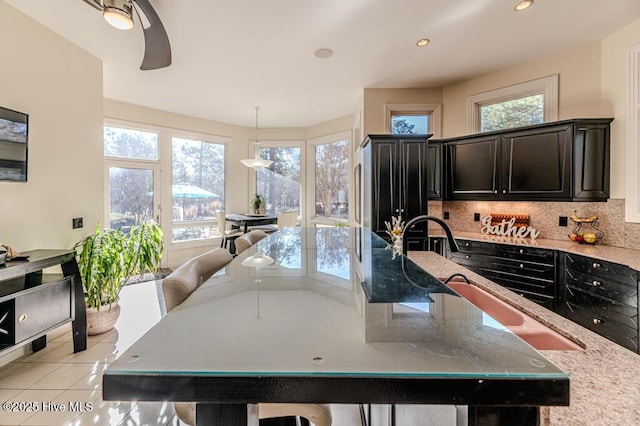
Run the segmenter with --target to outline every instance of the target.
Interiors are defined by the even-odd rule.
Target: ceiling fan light
[[[259,157],[259,148],[260,144],[258,141],[258,113],[261,108],[257,106],[253,108],[256,110],[256,126],[255,124],[256,139],[254,145],[254,150],[255,158],[245,159],[240,160],[243,165],[253,168],[257,170],[261,168],[267,167],[274,163],[272,160],[263,159]]]
[[[130,0],[104,0],[104,4],[103,17],[109,24],[118,29],[123,30],[129,30],[133,28],[133,8]]]
[[[273,162],[272,160],[268,160],[259,158],[254,158],[252,159],[243,159],[242,158],[241,163],[248,167],[252,167],[253,168],[258,169],[270,166]]]

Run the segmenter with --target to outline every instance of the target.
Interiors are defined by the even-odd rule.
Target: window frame
[[[544,111],[543,122],[558,121],[558,74],[553,75],[505,87],[473,95],[467,97],[467,126],[469,133],[480,133],[480,107],[493,104],[522,98],[534,95],[542,94],[544,101]]]
[[[225,199],[224,207],[226,211],[229,200],[228,196],[229,192],[228,172],[230,164],[229,153],[229,145],[232,140],[231,138],[189,131],[167,128],[167,160],[168,164],[166,168],[170,172],[165,174],[166,184],[166,191],[165,188],[165,181],[162,182],[163,200],[166,195],[168,201],[168,205],[172,205],[173,198],[171,190],[173,183],[172,152],[174,138],[185,139],[201,142],[223,145],[224,151],[224,201]],[[167,242],[173,246],[185,247],[207,245],[213,240],[219,240],[220,236],[216,236],[208,238],[174,242],[170,236]],[[206,226],[217,227],[218,223],[217,217],[207,220],[183,221],[178,227],[192,226],[196,227],[201,226]],[[173,221],[172,209],[168,208],[166,214],[163,210],[162,218],[170,224],[171,228],[171,236],[175,225]],[[166,231],[165,235],[170,235]]]
[[[628,114],[626,153],[626,185],[625,218],[626,222],[640,223],[640,172],[638,169],[640,165],[640,56],[640,43],[631,46],[628,50],[627,96]]]
[[[306,142],[303,140],[281,141],[270,141],[260,140],[258,148],[270,148],[293,147],[298,147],[301,149],[300,154],[300,177],[301,181],[300,208],[300,214],[301,226],[306,226],[304,221],[306,206],[305,200],[306,180]],[[249,205],[249,201],[257,191],[257,170],[252,169],[249,179],[249,189],[247,204],[247,209]],[[254,140],[249,140],[250,147],[249,152],[249,158],[254,158],[256,145]]]
[[[108,172],[110,166],[132,167],[148,165],[159,168],[156,185],[160,185],[159,197],[155,200],[156,206],[160,205],[160,225],[164,232],[166,251],[186,249],[211,246],[212,241],[219,241],[219,237],[215,236],[207,239],[203,239],[173,242],[172,237],[173,226],[172,209],[163,207],[172,205],[172,196],[171,192],[173,175],[172,166],[172,142],[173,137],[180,138],[198,140],[203,142],[224,144],[225,170],[224,182],[225,194],[225,206],[233,203],[233,194],[230,190],[230,177],[231,158],[230,145],[233,139],[230,137],[190,131],[179,129],[106,117],[103,121],[103,127],[114,127],[131,130],[156,133],[158,137],[158,160],[130,159],[119,157],[105,156],[102,147],[103,163],[105,180],[103,185],[104,199],[104,210],[103,214],[108,223],[109,213]],[[181,227],[192,223],[195,226],[217,226],[217,219],[213,220],[181,223]]]
[[[322,224],[323,225],[334,225],[338,223],[347,225],[354,222],[354,214],[353,175],[352,171],[353,159],[353,144],[351,131],[344,131],[338,133],[310,139],[306,142],[309,148],[307,157],[307,182],[309,182],[309,187],[305,187],[307,192],[306,197],[306,213],[307,211],[306,223],[310,225]],[[339,142],[347,140],[349,156],[348,163],[348,185],[349,193],[348,198],[349,208],[348,219],[324,218],[315,217],[315,194],[316,190],[315,179],[315,168],[316,164],[315,151],[316,146]]]
[[[386,133],[391,134],[392,132],[392,115],[428,115],[428,133],[433,134],[433,137],[437,139],[441,137],[441,110],[442,108],[440,104],[384,104],[384,127]]]

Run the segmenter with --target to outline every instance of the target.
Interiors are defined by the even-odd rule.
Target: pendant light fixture
[[[256,113],[255,141],[254,146],[254,158],[250,159],[245,159],[241,160],[241,163],[248,167],[251,167],[257,170],[258,169],[270,166],[274,161],[259,158],[259,147],[260,145],[258,141],[258,114],[260,107],[257,106],[255,107]]]
[[[129,30],[133,28],[133,7],[130,0],[104,0],[103,17],[109,24],[118,29],[125,30]]]

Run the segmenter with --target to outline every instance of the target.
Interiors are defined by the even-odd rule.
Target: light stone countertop
[[[542,409],[542,425],[587,425],[591,426],[632,425],[640,425],[640,356],[547,309],[542,307],[483,277],[432,252],[417,252],[411,251],[409,257],[431,274],[440,278],[445,278],[456,272],[461,272],[476,285],[510,304],[559,333],[584,347],[584,351],[540,351],[559,367],[570,374],[570,407],[551,407]],[[610,257],[618,254],[618,250],[632,252],[636,251],[605,246],[585,246],[569,241],[565,244],[559,240],[557,246],[538,245],[542,247],[569,251],[627,264],[636,267],[640,266],[639,259],[629,264],[624,259],[633,260],[631,254],[625,254],[629,257]],[[463,233],[456,233],[456,237],[469,238]],[[555,240],[536,240],[540,243]],[[592,254],[590,250],[594,250],[601,255]],[[512,245],[514,241],[501,241]]]

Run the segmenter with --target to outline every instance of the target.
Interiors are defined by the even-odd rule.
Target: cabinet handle
[[[601,268],[601,264],[596,262],[594,262],[592,266],[596,269]]]
[[[592,285],[595,287],[601,286],[602,284],[602,282],[595,280],[592,282]]]
[[[435,191],[435,194],[439,195],[440,191]]]
[[[19,322],[22,323],[26,321],[28,317],[27,314],[21,314],[18,319]]]
[[[395,209],[395,212],[398,213],[399,213],[400,210],[399,209]]]
[[[597,325],[602,323],[603,321],[601,319],[595,318],[593,319],[593,323]]]
[[[525,265],[521,264],[518,266],[522,269],[525,267],[523,266]]]
[[[524,252],[524,249],[520,249],[519,252],[521,254],[525,253]]]
[[[505,190],[502,190],[503,195],[504,194],[508,193],[507,192],[506,188]]]
[[[498,192],[497,189],[496,191],[495,189],[494,194],[496,194],[497,196]]]
[[[465,255],[465,258],[468,259],[470,258],[470,255]]]
[[[470,245],[469,241],[468,243],[467,241],[464,245],[466,246],[464,247],[469,247]]]

